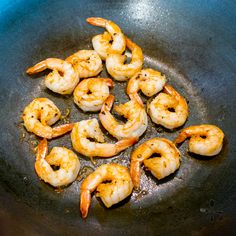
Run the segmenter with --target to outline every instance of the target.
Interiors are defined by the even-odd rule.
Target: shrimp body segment
[[[141,168],[142,163],[157,179],[161,179],[175,172],[179,168],[180,164],[180,153],[174,144],[170,140],[163,138],[153,138],[139,145],[131,155],[131,159],[130,170],[132,180],[135,188],[139,188],[140,184]],[[160,157],[155,157],[148,159],[155,153],[160,155]]]
[[[125,51],[126,45],[125,37],[118,25],[117,25],[113,22],[102,18],[92,17],[91,18],[87,18],[87,22],[92,25],[102,27],[106,29],[107,31],[94,37],[93,36],[92,43],[95,50],[103,60],[106,60],[108,54],[112,54],[116,53],[117,54],[121,54]]]
[[[127,64],[124,64],[126,60],[126,56],[125,55],[117,54],[109,54],[106,60],[106,67],[109,74],[115,79],[119,81],[125,81],[129,79],[142,69],[144,58],[142,51],[142,49],[128,38],[126,36],[126,43],[127,47],[132,53],[132,55],[131,62]]]
[[[159,124],[165,127],[165,128],[172,129],[179,127],[183,125],[187,119],[189,112],[187,103],[184,97],[181,96],[174,88],[169,85],[165,85],[164,88],[164,92],[161,93],[157,95],[155,99],[148,105],[147,109],[149,114],[151,118],[154,123]]]
[[[60,59],[54,58],[49,58],[45,60],[38,63],[26,71],[28,74],[32,74],[40,72],[45,70],[46,69],[51,69],[52,71],[47,75],[45,79],[45,86],[54,92],[57,93],[64,95],[65,94],[71,94],[78,83],[79,82],[79,78],[78,74],[74,69],[70,63]]]
[[[133,99],[129,101],[124,104],[119,104],[121,105],[114,106],[115,111],[120,115],[124,116],[128,121],[125,123],[118,122],[111,113],[110,111],[112,107],[114,100],[114,96],[110,95],[106,100],[103,105],[103,106],[99,115],[99,118],[101,122],[104,127],[110,134],[118,139],[134,137],[137,138],[139,137],[146,131],[148,123],[148,120],[146,112],[143,106],[141,106],[139,102],[137,100]]]
[[[102,61],[97,52],[93,50],[79,50],[79,51],[68,57],[66,60],[68,62],[72,65],[77,72],[79,76],[79,78],[86,78],[96,76],[101,72],[103,68]]]
[[[93,118],[95,119],[85,120],[76,123],[72,131],[71,136],[72,144],[74,149],[78,152],[85,156],[92,157],[111,157],[116,155],[127,148],[134,144],[137,140],[134,138],[129,138],[121,140],[115,143],[105,143],[104,137],[102,132],[99,126],[97,119]],[[89,140],[94,138],[94,141]]]
[[[158,71],[148,68],[149,69],[144,69],[134,75],[129,81],[127,87],[127,94],[130,96],[134,95],[132,94],[137,94],[140,89],[146,96],[150,97],[156,94],[162,90],[167,80],[166,79],[165,75],[163,75]]]
[[[35,98],[30,104],[26,106],[23,112],[22,118],[23,118],[25,129],[26,127],[27,131],[32,132],[37,135],[41,137],[49,139],[57,137],[66,133],[72,130],[73,126],[73,124],[66,124],[51,128],[50,125],[54,124],[59,119],[61,115],[60,111],[52,101],[46,98]]]
[[[190,126],[182,130],[178,136],[175,140],[176,144],[182,143],[185,139],[190,138],[189,143],[189,151],[193,153],[205,156],[212,156],[216,155],[221,151],[223,144],[224,134],[222,130],[216,126],[207,124],[204,124],[200,125]]]
[[[101,108],[104,102],[109,95],[109,87],[113,87],[113,82],[111,79],[107,78],[88,78],[90,79],[85,79],[79,83],[75,89],[73,94],[74,96],[74,102],[84,111],[97,111],[101,110]]]
[[[53,186],[56,187],[67,185],[73,182],[76,178],[80,169],[80,163],[78,158],[76,154],[72,151],[66,148],[62,147],[54,147],[51,151],[47,156],[48,150],[47,140],[43,139],[39,144],[37,150],[36,158],[35,167],[36,172],[41,179]],[[53,170],[52,166],[59,166],[59,170]]]
[[[81,194],[80,195],[80,208],[83,219],[87,217],[88,212],[91,202],[91,195],[95,190],[97,191],[96,196],[101,198],[106,207],[108,208],[117,203],[121,201],[127,197],[132,193],[133,187],[132,181],[129,172],[127,168],[121,165],[113,163],[105,164],[98,167],[94,172],[87,176],[81,185],[80,190]],[[110,182],[103,183],[108,180]]]

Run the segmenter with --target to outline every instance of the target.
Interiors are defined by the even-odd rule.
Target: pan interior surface
[[[219,232],[232,233],[236,221],[235,214],[236,185],[235,136],[235,131],[236,75],[235,67],[236,55],[235,51],[236,25],[235,13],[236,4],[228,1],[190,1],[186,2],[172,1],[159,1],[143,0],[136,3],[132,1],[69,1],[2,1],[2,11],[0,11],[0,63],[2,68],[0,77],[1,115],[0,175],[1,205],[0,210],[1,234],[41,235],[90,234],[97,235],[114,233],[119,234],[142,234],[157,235],[170,234],[201,235]],[[20,117],[25,106],[37,97],[46,97],[52,99],[64,115],[70,111],[67,121],[73,122],[94,117],[98,117],[97,113],[84,113],[74,104],[72,96],[60,96],[46,89],[43,79],[47,72],[28,77],[25,72],[27,68],[48,57],[65,58],[80,49],[92,49],[91,40],[93,36],[103,32],[103,29],[88,25],[85,20],[93,15],[112,20],[120,26],[125,34],[142,48],[145,58],[144,68],[154,68],[165,74],[170,84],[187,99],[191,114],[184,126],[206,123],[218,125],[226,133],[222,152],[214,158],[206,158],[192,155],[187,152],[187,141],[180,148],[182,162],[179,171],[158,182],[148,171],[142,170],[141,189],[133,192],[132,196],[108,210],[94,195],[87,219],[82,221],[79,210],[79,189],[82,178],[103,163],[115,162],[129,167],[131,151],[144,141],[153,137],[163,137],[173,140],[182,128],[173,131],[169,131],[149,121],[148,129],[135,146],[110,159],[96,159],[94,164],[88,158],[78,155],[81,163],[80,178],[69,186],[56,191],[39,179],[34,170],[35,155],[34,149],[38,141],[33,134],[28,134],[24,128]],[[125,91],[127,83],[116,82],[111,92],[116,98],[116,104],[128,101]],[[49,148],[60,146],[72,148],[69,134],[49,142]],[[116,141],[104,130],[107,142]],[[100,77],[110,77],[104,69]],[[144,101],[148,102],[147,98],[143,97]]]

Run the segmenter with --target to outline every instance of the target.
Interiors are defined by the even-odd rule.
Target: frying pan
[[[133,235],[212,235],[229,235],[234,233],[236,220],[236,160],[235,156],[236,146],[235,130],[236,78],[235,62],[236,58],[236,5],[234,1],[213,0],[207,1],[156,1],[152,0],[130,1],[92,1],[88,0],[48,1],[16,1],[0,1],[0,63],[1,67],[0,82],[1,129],[0,144],[0,214],[1,224],[0,231],[1,235]],[[113,20],[123,29],[124,33],[142,47],[145,57],[145,67],[150,67],[165,73],[169,82],[189,101],[190,115],[184,127],[194,124],[211,123],[220,126],[225,133],[224,145],[220,154],[213,158],[208,158],[191,155],[187,151],[187,141],[180,148],[183,163],[176,173],[159,182],[143,169],[141,184],[141,190],[134,192],[132,196],[108,210],[94,195],[88,218],[82,221],[79,211],[79,179],[68,187],[56,191],[37,177],[34,171],[35,156],[33,150],[38,140],[35,136],[26,132],[22,125],[20,117],[22,110],[34,97],[47,97],[54,101],[65,115],[67,108],[71,111],[68,119],[72,122],[97,116],[97,114],[85,114],[73,104],[72,97],[56,95],[45,88],[43,78],[47,72],[30,77],[24,73],[28,67],[48,57],[65,58],[79,49],[92,49],[91,37],[105,30],[86,24],[85,19],[92,16],[97,16]],[[115,162],[129,166],[129,156],[134,147],[111,159],[97,159],[94,165],[87,157],[79,156],[83,172],[79,172],[81,177],[102,163]],[[149,127],[138,143],[157,136],[164,137],[174,140],[180,129],[169,131],[155,125],[149,120]],[[116,97],[116,103],[122,103],[128,100],[124,92],[127,83],[117,83],[112,92]],[[49,142],[50,148],[57,145],[71,148],[70,138],[69,134]],[[111,137],[106,133],[107,141],[113,141]],[[104,69],[101,76],[108,76]]]

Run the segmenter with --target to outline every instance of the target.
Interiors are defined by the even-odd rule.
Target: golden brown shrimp
[[[128,38],[126,36],[126,45],[128,49],[132,52],[132,56],[131,61],[129,64],[124,64],[126,57],[125,55],[115,54],[109,54],[106,60],[106,67],[109,74],[115,79],[119,81],[125,81],[129,79],[142,69],[144,58],[142,51],[142,49]]]
[[[86,78],[96,76],[101,72],[103,68],[102,61],[97,52],[93,50],[79,50],[79,51],[70,56],[65,60],[70,63],[78,73],[80,79],[81,78]]]
[[[133,145],[137,140],[134,138],[129,138],[121,140],[115,143],[105,143],[104,136],[99,126],[97,119],[93,118],[95,119],[85,120],[76,123],[72,131],[71,136],[72,144],[74,149],[78,152],[85,156],[92,157],[111,157],[116,155],[127,148]],[[94,138],[94,141],[89,140]]]
[[[48,156],[48,147],[47,140],[43,139],[39,144],[37,150],[36,158],[35,167],[36,172],[41,179],[53,186],[56,187],[67,185],[73,182],[76,178],[78,174],[80,167],[80,163],[78,158],[76,154],[72,151],[66,148],[62,147],[54,147]],[[57,166],[60,168],[57,170],[53,170],[52,166]]]
[[[107,59],[108,54],[117,53],[117,54],[121,54],[125,51],[126,45],[125,37],[118,25],[117,26],[114,22],[101,18],[95,17],[91,17],[86,20],[89,24],[105,28],[108,32],[103,33],[105,34],[100,34],[94,37],[93,36],[92,43],[94,48],[102,59],[103,60]]]
[[[182,143],[185,139],[190,138],[189,143],[189,151],[196,154],[207,156],[212,156],[216,155],[221,151],[223,144],[224,134],[222,130],[216,126],[207,124],[204,124],[200,125],[190,126],[182,130],[178,136],[175,140],[175,144]]]
[[[101,108],[104,102],[109,95],[109,87],[113,87],[113,82],[111,79],[107,78],[88,78],[90,79],[85,79],[79,83],[77,87],[75,89],[73,94],[74,96],[74,102],[84,111],[97,111],[101,110]]]
[[[164,88],[164,92],[158,94],[154,100],[147,106],[148,113],[154,123],[159,124],[169,129],[173,129],[179,127],[183,125],[187,119],[189,113],[188,108],[187,102],[186,101],[174,88],[169,85],[165,85]]]
[[[45,70],[46,69],[50,69],[53,71],[47,75],[45,79],[45,86],[54,92],[64,95],[65,94],[71,94],[78,83],[79,82],[79,78],[78,74],[74,69],[70,63],[60,59],[54,58],[49,58],[45,60],[38,63],[32,67],[31,67],[25,71],[29,74],[32,74],[40,72]]]
[[[101,198],[106,207],[108,208],[117,203],[121,201],[127,197],[132,193],[133,187],[132,181],[129,172],[127,168],[121,165],[113,163],[105,164],[98,167],[94,172],[87,176],[81,185],[80,190],[80,210],[83,218],[87,217],[88,212],[91,202],[91,195],[95,190],[97,191],[96,196]],[[110,182],[103,183],[107,181]]]
[[[128,121],[125,123],[121,123],[117,121],[111,113],[110,111],[112,107],[114,100],[114,96],[110,95],[106,100],[103,105],[101,111],[99,115],[99,118],[101,122],[104,127],[110,134],[118,139],[128,138],[133,137],[137,138],[139,137],[146,131],[148,123],[148,120],[146,112],[143,106],[141,106],[139,102],[135,99],[133,99],[125,103],[114,107],[115,111],[119,114],[125,117]]]
[[[138,97],[138,91],[141,90],[146,96],[150,97],[156,94],[162,90],[167,80],[166,79],[165,75],[163,75],[158,71],[148,68],[149,69],[144,69],[134,75],[129,81],[127,87],[127,93],[131,99],[134,97]]]
[[[135,188],[139,188],[140,184],[141,168],[142,162],[146,168],[151,171],[151,172],[157,179],[161,179],[175,172],[179,168],[180,164],[180,153],[174,144],[170,140],[163,138],[153,138],[143,143],[135,149],[131,155],[130,173]],[[150,157],[155,153],[160,155],[162,157],[155,157],[148,159]]]
[[[27,131],[32,132],[37,135],[41,137],[49,139],[57,137],[66,133],[72,130],[73,126],[73,124],[66,124],[62,125],[52,128],[50,126],[55,123],[59,119],[61,115],[60,111],[52,101],[46,98],[36,98],[28,105],[24,109],[22,117],[24,122],[24,126],[26,127]]]

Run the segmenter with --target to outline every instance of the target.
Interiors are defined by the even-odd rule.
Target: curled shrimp
[[[125,55],[115,54],[109,54],[106,60],[106,67],[109,74],[115,79],[119,81],[125,81],[129,79],[142,69],[144,58],[142,51],[142,49],[128,38],[126,36],[126,45],[128,49],[132,52],[132,55],[131,62],[127,64],[124,64],[126,57]]]
[[[132,193],[133,187],[132,181],[129,172],[127,168],[121,165],[113,163],[105,164],[100,166],[92,173],[85,178],[81,185],[80,190],[80,208],[83,219],[87,217],[88,212],[91,202],[91,195],[96,189],[96,196],[101,198],[106,207],[108,208],[117,203],[128,197]]]
[[[169,85],[165,85],[164,88],[164,92],[161,93],[157,95],[155,99],[149,104],[148,105],[147,109],[149,114],[151,118],[154,123],[159,124],[165,127],[165,128],[172,129],[182,126],[185,122],[189,114],[187,102],[186,102],[185,98],[180,95],[174,88]]]
[[[74,102],[84,111],[97,111],[101,110],[101,108],[104,102],[109,95],[109,87],[113,86],[113,82],[111,79],[107,78],[88,78],[90,79],[85,79],[79,83],[75,89],[73,94],[74,96]]]
[[[74,69],[70,63],[60,59],[54,58],[49,58],[45,60],[38,63],[32,67],[31,67],[25,71],[29,74],[32,74],[40,72],[45,70],[46,69],[51,69],[52,71],[45,78],[45,86],[54,92],[64,95],[65,94],[71,94],[79,81],[79,77],[77,72]]]
[[[71,136],[72,144],[74,149],[78,152],[85,156],[92,157],[111,157],[116,155],[127,148],[134,144],[137,140],[134,138],[129,138],[121,140],[115,143],[105,143],[104,136],[99,126],[97,119],[93,118],[95,119],[85,120],[76,123],[72,131]],[[95,139],[92,142],[91,139]]]
[[[180,152],[176,147],[174,143],[167,139],[163,138],[153,138],[143,143],[135,149],[131,155],[130,173],[135,188],[139,188],[140,184],[141,168],[142,162],[146,168],[151,171],[151,172],[157,179],[161,179],[175,172],[179,168],[180,164]],[[160,157],[156,157],[150,158],[155,153],[160,155]]]
[[[79,51],[70,56],[65,60],[70,63],[78,73],[80,79],[81,78],[86,78],[96,76],[101,72],[103,67],[102,65],[102,61],[97,52],[93,50],[79,50]]]
[[[52,128],[50,126],[55,123],[59,119],[61,115],[60,111],[52,101],[46,98],[35,98],[30,104],[26,106],[23,112],[22,118],[23,118],[25,129],[26,127],[27,131],[32,132],[38,136],[45,138],[50,139],[60,136],[72,130],[73,126],[73,124],[66,124],[62,125]]]
[[[146,130],[147,129],[148,121],[147,115],[145,110],[136,99],[132,99],[124,104],[121,104],[117,106],[114,106],[114,110],[120,115],[124,116],[128,121],[125,123],[121,123],[117,121],[111,113],[110,111],[112,107],[114,100],[114,96],[110,95],[106,100],[103,105],[101,111],[99,115],[99,118],[101,122],[104,127],[110,134],[118,139],[134,137],[137,138],[141,136]]]
[[[78,158],[76,154],[72,151],[66,148],[62,147],[53,147],[53,148],[48,156],[48,147],[47,140],[43,139],[39,144],[37,150],[36,158],[35,167],[36,172],[41,179],[53,186],[56,187],[67,185],[73,182],[76,178],[80,169],[80,163]],[[57,166],[60,168],[57,170],[53,170],[52,166]]]
[[[107,31],[94,37],[93,36],[92,43],[94,48],[102,59],[102,60],[106,60],[108,54],[114,53],[121,54],[125,51],[126,45],[125,37],[118,25],[117,25],[113,22],[112,21],[101,18],[95,17],[90,17],[92,18],[87,18],[87,22],[92,25],[102,27],[106,29]]]
[[[167,80],[166,79],[165,75],[163,75],[158,71],[148,68],[149,69],[144,69],[134,75],[129,81],[127,87],[127,93],[132,100],[132,97],[138,97],[138,91],[141,90],[146,96],[150,97],[156,94],[162,90]]]
[[[178,136],[175,140],[175,144],[182,143],[185,139],[190,138],[189,143],[189,151],[196,154],[207,156],[212,156],[216,155],[221,151],[223,144],[224,134],[222,130],[216,126],[207,124],[204,124],[200,125],[190,126],[182,130]]]

